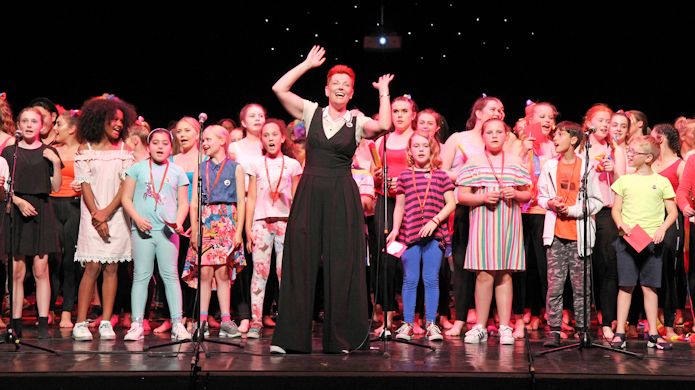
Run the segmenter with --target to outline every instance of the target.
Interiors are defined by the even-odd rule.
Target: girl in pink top
[[[298,161],[282,154],[281,147],[285,140],[285,126],[282,121],[275,119],[268,119],[261,130],[261,140],[265,155],[251,161],[248,165],[249,184],[247,196],[245,225],[248,251],[253,254],[253,271],[251,283],[251,309],[252,321],[246,338],[259,338],[262,327],[264,297],[271,264],[271,255],[274,247],[276,255],[276,271],[279,282],[281,277],[282,258],[286,226],[292,201],[303,169]]]

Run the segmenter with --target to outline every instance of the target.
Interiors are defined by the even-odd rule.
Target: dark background
[[[294,92],[325,105],[323,90],[327,70],[336,63],[347,63],[358,73],[353,104],[369,115],[377,110],[377,93],[370,84],[382,73],[396,73],[390,95],[409,93],[422,108],[431,107],[444,114],[453,130],[462,130],[474,100],[483,93],[501,98],[505,106],[509,125],[522,115],[526,99],[553,101],[564,119],[579,121],[592,103],[605,102],[615,109],[642,109],[653,123],[673,120],[680,115],[695,116],[695,79],[693,63],[695,16],[688,2],[653,2],[643,9],[632,3],[622,6],[588,2],[507,2],[413,1],[387,1],[309,1],[293,7],[264,1],[210,5],[199,2],[177,8],[162,4],[152,13],[134,5],[117,2],[45,6],[33,3],[2,14],[5,45],[0,56],[0,92],[6,91],[15,114],[33,97],[46,96],[67,108],[77,108],[89,97],[109,92],[133,104],[154,127],[165,126],[171,120],[205,111],[213,122],[223,117],[237,118],[243,104],[257,101],[268,108],[270,116],[290,119],[272,94],[271,86],[281,75],[300,61],[314,43],[326,47],[328,60],[321,68],[311,71],[295,85]],[[401,51],[367,52],[362,47],[363,37],[380,31],[380,5],[384,6],[384,29],[402,35],[403,43]]]

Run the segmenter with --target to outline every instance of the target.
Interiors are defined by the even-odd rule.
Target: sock
[[[221,319],[222,323],[227,322],[231,322],[231,318],[230,313],[222,313],[221,315]]]
[[[38,320],[38,337],[41,339],[48,338],[48,317],[39,317]]]
[[[200,318],[201,323],[203,322],[207,322],[208,316],[208,312],[206,311],[201,311]]]
[[[22,319],[20,318],[17,319],[13,318],[11,320],[12,328],[16,337],[21,337],[22,335]]]

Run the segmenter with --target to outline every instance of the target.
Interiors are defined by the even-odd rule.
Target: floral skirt
[[[216,204],[212,205],[203,205],[202,214],[202,251],[201,266],[228,266],[231,282],[236,278],[236,274],[247,265],[242,245],[234,251],[233,244],[233,238],[237,230],[236,221],[237,210],[235,204]],[[189,246],[182,275],[182,279],[192,288],[198,288],[197,252]]]

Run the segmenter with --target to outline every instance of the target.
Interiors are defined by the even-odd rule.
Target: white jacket
[[[603,206],[603,202],[598,187],[598,176],[592,163],[589,167],[587,196],[588,198],[589,221],[588,234],[589,238],[588,243],[588,250],[586,255],[584,253],[584,225],[582,197],[581,190],[578,194],[575,204],[568,207],[568,215],[577,219],[577,231],[578,243],[577,241],[578,252],[580,256],[585,256],[591,255],[595,240],[596,225],[594,215],[600,211]],[[549,209],[548,202],[556,196],[558,183],[557,178],[557,168],[560,157],[547,161],[543,166],[537,183],[538,193],[538,197],[537,201],[540,206],[548,210],[545,215],[543,235],[543,243],[546,247],[552,245],[557,217],[556,213]],[[585,167],[584,158],[580,155],[576,153],[576,157],[580,159],[581,168],[580,173],[580,187],[581,185],[581,179],[584,175]]]

